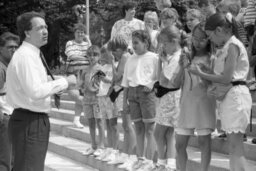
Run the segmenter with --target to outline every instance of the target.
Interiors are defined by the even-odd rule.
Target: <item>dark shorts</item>
[[[143,86],[139,86],[135,87],[129,87],[128,94],[129,107],[130,109],[131,119],[133,122],[137,122],[142,120],[145,123],[150,123],[155,121],[156,109],[156,99],[155,95],[153,91],[149,92],[144,92],[143,90]]]

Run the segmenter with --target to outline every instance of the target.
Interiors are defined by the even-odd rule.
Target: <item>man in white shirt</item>
[[[8,135],[8,128],[9,118],[12,112],[13,112],[13,108],[6,102],[6,88],[5,84],[6,80],[6,70],[9,63],[13,55],[13,54],[18,47],[19,43],[19,37],[9,32],[4,32],[0,37],[0,170],[3,171],[10,171],[11,169],[11,148]]]
[[[48,37],[47,25],[46,24],[44,18],[41,14],[34,12],[28,12],[21,15],[17,18],[17,24],[18,32],[22,42],[21,46],[17,50],[14,54],[12,59],[7,69],[7,77],[6,81],[7,93],[7,100],[14,109],[9,121],[9,135],[14,152],[14,160],[13,171],[44,171],[44,162],[48,146],[50,126],[48,114],[51,108],[51,103],[50,96],[59,93],[67,88],[76,84],[75,76],[63,77],[57,77],[53,80],[47,75],[46,64],[43,56],[42,56],[39,48],[47,43]]]

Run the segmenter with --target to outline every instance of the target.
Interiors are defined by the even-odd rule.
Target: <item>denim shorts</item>
[[[136,87],[129,87],[128,92],[129,110],[130,110],[131,120],[134,122],[142,121],[145,123],[150,123],[155,121],[156,109],[156,99],[155,94],[153,91],[149,92],[145,92],[144,90],[144,86],[138,86]]]
[[[101,119],[102,117],[101,112],[100,114],[100,109],[98,104],[85,104],[83,107],[85,118],[90,119],[94,118],[97,119]]]

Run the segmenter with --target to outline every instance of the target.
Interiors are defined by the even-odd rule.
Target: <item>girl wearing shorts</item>
[[[89,67],[85,70],[82,73],[80,86],[84,94],[83,103],[83,107],[85,116],[88,120],[89,127],[92,144],[91,148],[88,148],[84,153],[84,155],[90,155],[94,153],[97,148],[104,148],[104,132],[102,122],[102,116],[100,112],[98,101],[98,97],[96,96],[99,90],[100,79],[101,79],[99,75],[97,74],[100,69],[100,67],[98,63],[98,61],[100,57],[100,50],[98,46],[92,45],[92,46],[88,48],[88,52],[87,53],[90,63]],[[96,122],[98,127],[99,135],[99,139],[98,144],[97,146],[96,139]]]
[[[150,38],[148,34],[145,30],[137,30],[132,33],[132,37],[133,47],[135,54],[128,59],[125,65],[124,74],[122,82],[122,86],[125,87],[124,94],[124,110],[127,110],[128,103],[131,116],[131,118],[135,125],[136,136],[137,140],[137,145],[136,147],[138,159],[133,165],[133,169],[149,170],[149,169],[154,167],[153,165],[154,143],[154,138],[153,134],[155,118],[155,96],[153,91],[153,86],[157,79],[158,63],[158,58],[157,54],[148,51],[150,44]],[[146,156],[148,158],[144,160],[144,147],[146,143]]]
[[[247,53],[245,47],[236,37],[237,31],[233,16],[229,12],[225,15],[216,13],[208,18],[205,25],[205,29],[209,39],[217,45],[224,44],[223,48],[221,49],[220,53],[216,54],[216,58],[214,62],[214,74],[209,74],[203,71],[197,66],[191,67],[190,72],[199,76],[204,79],[211,81],[216,85],[216,94],[220,101],[218,108],[222,125],[222,128],[227,134],[229,146],[230,164],[230,171],[241,171],[246,170],[247,164],[244,154],[243,137],[249,122],[251,106],[252,106],[252,99],[248,88],[245,83],[249,69],[249,65]],[[222,90],[226,89],[226,91]]]
[[[175,151],[175,146],[174,127],[176,127],[179,115],[180,91],[180,85],[175,82],[179,72],[179,62],[182,51],[180,45],[181,34],[178,28],[174,26],[170,26],[161,30],[158,38],[161,45],[162,43],[162,48],[166,55],[160,54],[159,67],[158,65],[159,71],[159,84],[155,84],[154,88],[157,96],[159,98],[158,101],[156,117],[156,126],[154,134],[155,136],[158,152],[158,159],[156,167],[156,171],[164,170],[165,168],[176,169],[176,162],[175,158],[176,156]],[[170,89],[163,93],[161,92],[167,88]]]
[[[135,136],[135,131],[131,121],[131,116],[128,110],[123,110],[123,93],[124,93],[122,85],[121,87],[122,78],[123,80],[124,69],[126,62],[131,56],[131,55],[128,51],[128,44],[124,36],[120,35],[116,35],[108,44],[108,48],[112,53],[114,57],[114,60],[112,60],[113,74],[114,75],[113,80],[112,91],[115,91],[115,93],[119,93],[116,98],[112,100],[116,103],[117,112],[118,111],[122,117],[122,125],[124,132],[124,136],[123,147],[121,151],[123,152],[113,164],[123,164],[118,166],[118,168],[129,168],[133,162],[136,158],[134,154],[136,141]],[[117,67],[116,65],[116,61],[118,61]]]
[[[116,110],[115,103],[112,103],[109,97],[108,96],[108,92],[111,86],[112,81],[113,77],[112,66],[112,56],[108,53],[107,49],[107,45],[104,45],[101,49],[100,67],[100,71],[102,71],[100,78],[99,90],[97,94],[100,110],[102,117],[106,121],[107,135],[108,148],[105,150],[100,149],[99,148],[98,153],[94,153],[94,155],[99,157],[97,159],[108,162],[114,161],[117,156],[118,152],[117,148],[119,139],[119,134],[117,126],[117,122],[118,114]]]
[[[176,144],[177,156],[178,164],[180,171],[186,171],[187,157],[187,152],[186,150],[190,136],[193,136],[195,132],[197,133],[199,146],[201,151],[201,162],[200,171],[204,171],[208,170],[211,158],[211,134],[215,128],[215,109],[216,107],[215,102],[215,98],[208,96],[207,92],[210,82],[203,79],[196,75],[191,74],[188,70],[187,66],[188,66],[190,59],[191,61],[189,68],[195,65],[199,65],[201,69],[207,72],[211,72],[211,68],[210,51],[211,47],[210,42],[207,38],[206,32],[203,29],[202,24],[197,24],[193,30],[191,39],[192,41],[192,46],[191,59],[186,56],[182,56],[181,61],[181,65],[184,69],[184,82],[182,87],[182,91],[180,109],[180,114],[176,130]]]

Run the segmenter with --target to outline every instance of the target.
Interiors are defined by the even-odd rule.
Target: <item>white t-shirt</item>
[[[154,83],[157,81],[158,71],[158,61],[159,59],[157,54],[152,52],[148,52],[142,55],[138,55],[134,54],[134,55],[127,59],[127,61],[125,65],[124,74],[122,82],[122,86],[125,87],[135,87],[140,85],[145,86],[149,88],[153,88]]]

